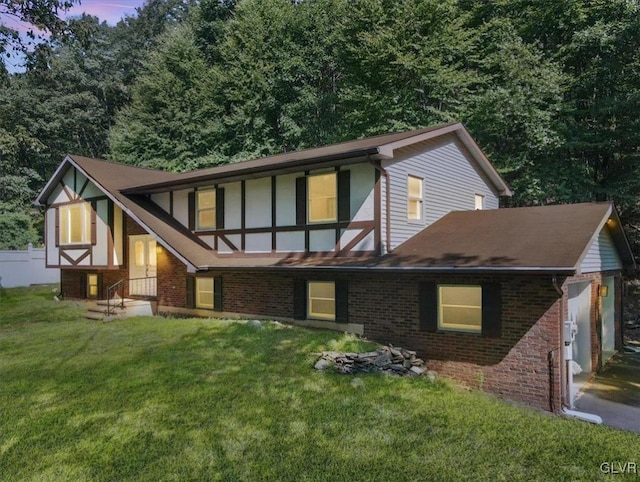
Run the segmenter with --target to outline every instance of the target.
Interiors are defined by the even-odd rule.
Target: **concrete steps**
[[[150,301],[140,300],[125,298],[124,301],[119,298],[108,301],[112,312],[107,316],[108,300],[87,301],[87,311],[85,314],[85,318],[93,320],[104,321],[110,321],[114,319],[122,319],[134,316],[149,316],[153,314]],[[119,306],[123,303],[124,306]]]

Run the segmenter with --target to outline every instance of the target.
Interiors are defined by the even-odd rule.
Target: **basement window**
[[[307,283],[308,300],[307,304],[308,308],[308,318],[335,321],[336,317],[335,286],[335,282],[319,282],[311,281]]]
[[[469,285],[438,285],[438,329],[445,330],[460,331],[478,333],[482,332],[482,287]]]
[[[200,277],[196,279],[196,297],[195,304],[196,308],[214,309],[214,278],[210,277]]]

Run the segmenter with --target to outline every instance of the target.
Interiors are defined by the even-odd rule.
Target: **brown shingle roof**
[[[574,269],[578,267],[584,253],[609,217],[613,215],[615,224],[617,216],[611,203],[584,203],[576,204],[501,209],[481,211],[452,212],[399,246],[381,261],[380,266],[413,266],[463,268]],[[617,230],[610,229],[624,262],[632,262],[626,241],[617,221]]]

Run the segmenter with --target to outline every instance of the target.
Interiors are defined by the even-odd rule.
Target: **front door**
[[[129,294],[140,296],[156,296],[157,292],[157,270],[156,241],[150,235],[137,235],[129,237]]]
[[[568,288],[568,294],[569,298],[568,303],[569,318],[573,320],[577,323],[577,331],[575,340],[573,344],[573,361],[579,364],[583,373],[588,373],[592,371],[591,329],[591,282],[571,283]]]

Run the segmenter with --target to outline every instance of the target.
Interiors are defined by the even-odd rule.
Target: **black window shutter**
[[[298,320],[307,319],[307,284],[305,280],[298,279],[294,280],[293,293],[293,318]]]
[[[186,297],[185,304],[186,308],[194,308],[195,304],[195,278],[190,276],[186,278]]]
[[[223,289],[223,278],[220,276],[214,278],[214,311],[223,311],[223,295],[222,297]]]
[[[349,323],[348,308],[348,281],[344,280],[336,280],[335,283],[335,321],[339,323]]]
[[[55,246],[59,246],[60,242],[60,214],[59,209],[57,206],[55,209]]]
[[[80,276],[80,280],[81,286],[80,288],[81,298],[86,299],[87,297],[87,274],[85,273],[81,273]]]
[[[307,196],[307,177],[300,177],[296,179],[296,225],[306,225]]]
[[[96,214],[97,208],[97,204],[95,201],[91,203],[91,211],[90,215],[91,219],[91,234],[90,232],[91,245],[97,245],[97,225],[96,227],[97,218]]]
[[[435,282],[419,282],[419,326],[420,330],[428,332],[436,332],[438,328],[438,319],[437,321],[438,305],[437,286]]]
[[[195,215],[196,217],[195,208],[196,210],[195,201],[195,192],[189,192],[188,195],[188,228],[193,231],[195,228]]]
[[[501,337],[501,306],[500,283],[486,283],[482,285],[482,336],[496,338]]]
[[[97,277],[97,298],[99,299],[103,299],[105,298],[103,294],[103,274],[98,272]]]
[[[349,221],[351,216],[350,209],[350,170],[342,170],[337,172],[337,194],[338,216],[338,221]]]
[[[224,188],[216,188],[216,229],[224,229],[224,198],[225,200],[224,192]]]

